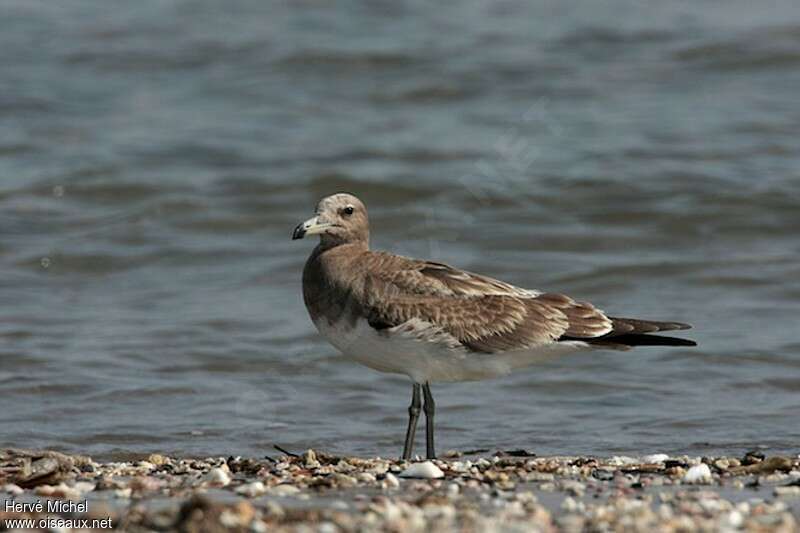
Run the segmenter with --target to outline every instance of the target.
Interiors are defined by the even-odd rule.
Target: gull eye
[[[354,207],[352,206],[346,206],[343,210],[343,214],[348,216],[353,214],[354,212]]]

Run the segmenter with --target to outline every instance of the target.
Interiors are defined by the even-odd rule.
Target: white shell
[[[259,481],[254,482],[242,485],[236,488],[236,493],[248,497],[256,497],[261,495],[266,492],[266,488],[262,481]]]
[[[400,477],[409,478],[434,479],[445,477],[443,473],[436,465],[429,461],[427,461],[420,463],[415,463],[411,465],[404,471],[400,475]]]
[[[389,488],[398,488],[400,485],[399,481],[396,476],[394,476],[391,472],[387,472],[385,478],[385,483],[388,489]]]
[[[300,492],[299,488],[293,485],[287,484],[280,484],[269,489],[269,493],[273,495],[280,496],[289,496],[294,495]]]
[[[204,479],[207,485],[214,487],[222,487],[226,486],[231,482],[231,478],[226,467],[225,469],[218,467],[210,470],[206,475]]]
[[[710,484],[713,478],[709,467],[705,464],[700,464],[691,467],[684,476],[683,481],[684,483],[695,484]]]

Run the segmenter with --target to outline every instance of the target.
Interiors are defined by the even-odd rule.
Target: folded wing
[[[379,264],[367,269],[362,305],[370,324],[377,329],[400,328],[406,327],[410,332],[426,328],[435,331],[436,335],[427,332],[429,338],[441,339],[444,332],[467,350],[490,353],[524,349],[555,342],[565,338],[581,340],[596,339],[614,331],[614,321],[589,303],[576,301],[562,294],[542,293],[520,288],[491,278],[456,269],[444,264],[413,260],[388,254],[373,254],[368,260]]]

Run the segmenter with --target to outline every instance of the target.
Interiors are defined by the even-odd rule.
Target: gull
[[[314,216],[294,228],[292,239],[318,235],[320,240],[305,264],[302,277],[303,298],[311,319],[321,335],[343,354],[377,371],[407,375],[412,381],[412,394],[402,459],[411,459],[417,423],[422,408],[426,421],[426,458],[435,459],[434,434],[435,405],[431,389],[431,382],[456,382],[500,377],[540,361],[578,351],[598,349],[624,350],[643,345],[696,346],[692,340],[651,334],[690,328],[689,324],[611,317],[587,302],[577,301],[563,294],[527,289],[441,263],[370,250],[368,216],[364,203],[350,193],[338,193],[325,197],[317,204]]]

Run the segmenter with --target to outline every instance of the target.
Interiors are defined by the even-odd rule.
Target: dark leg
[[[434,425],[435,403],[430,389],[430,385],[427,381],[423,387],[423,391],[425,402],[423,407],[426,417],[426,453],[427,459],[435,459],[436,457],[434,443]]]
[[[417,422],[419,417],[421,404],[420,395],[420,384],[414,382],[412,392],[412,402],[408,409],[409,419],[406,435],[402,459],[409,460],[412,454]]]

